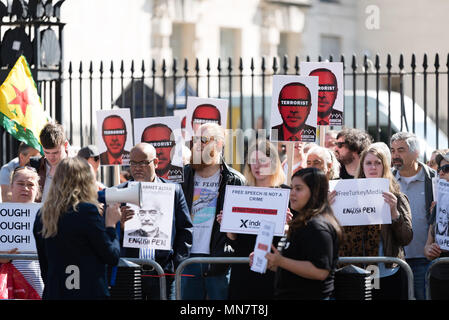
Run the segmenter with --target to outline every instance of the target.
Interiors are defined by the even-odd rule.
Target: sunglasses
[[[130,166],[136,167],[140,167],[147,166],[156,159],[153,158],[152,160],[148,161],[147,160],[138,162],[134,161],[131,161],[129,162]]]
[[[94,159],[95,163],[96,162],[100,160],[100,156],[91,157]]]
[[[445,174],[449,173],[449,164],[445,164],[447,165],[444,165],[440,167],[439,166],[437,171],[438,173],[443,172]]]
[[[346,143],[347,142],[336,142],[335,144],[338,148],[342,148]]]

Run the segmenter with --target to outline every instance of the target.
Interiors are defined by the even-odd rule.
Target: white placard
[[[343,66],[343,62],[301,62],[300,64],[301,76],[317,76],[319,79],[317,125],[326,125],[339,126],[343,125],[343,121],[344,117],[343,113],[344,107],[344,87]]]
[[[433,196],[434,201],[437,201],[438,197],[438,186],[439,178],[438,176],[431,178],[432,182],[432,186]]]
[[[35,220],[36,214],[42,205],[41,203],[0,203],[0,251],[8,251],[17,248],[20,253],[32,252],[36,252],[36,246],[33,234],[33,225]]]
[[[183,182],[183,164],[182,147],[184,143],[182,136],[179,117],[175,116],[170,116],[166,117],[158,117],[140,118],[134,119],[134,139],[135,143],[146,142],[152,144],[156,150],[156,156],[159,161],[156,170],[156,174],[160,177],[176,182]]]
[[[130,110],[129,108],[118,108],[120,109],[106,110],[99,110],[96,112],[97,118],[97,147],[100,154],[100,165],[129,165],[129,152],[133,145],[133,134]]]
[[[336,190],[337,193],[332,207],[334,214],[342,226],[366,225],[381,224],[391,224],[391,214],[390,207],[385,201],[383,197],[383,192],[389,192],[389,180],[385,178],[367,178],[363,179],[329,180],[330,191]]]
[[[443,179],[439,179],[438,184],[438,195],[436,207],[435,232],[435,242],[439,245],[441,249],[445,250],[449,250],[449,183]]]
[[[173,217],[175,190],[175,184],[167,183],[160,183],[142,182],[143,206],[140,208],[132,204],[127,204],[134,212],[134,217],[125,223],[124,238],[123,247],[143,248],[167,250],[171,250],[171,241],[173,222]],[[131,186],[133,182],[128,183]]]
[[[271,109],[271,129],[270,140],[275,141],[293,141],[316,142],[317,114],[318,84],[318,77],[279,75],[273,75],[273,85]]]
[[[253,262],[251,268],[252,271],[260,273],[266,273],[267,263],[266,255],[271,249],[271,245],[273,240],[274,230],[276,225],[273,221],[261,220],[261,226],[258,233],[256,240],[254,251]]]
[[[257,234],[263,220],[274,222],[276,227],[275,228],[274,234],[278,236],[283,236],[286,219],[286,213],[288,206],[290,189],[235,186],[227,185],[226,188],[223,210],[223,215],[220,230],[222,232],[226,232],[248,234]]]
[[[194,135],[194,131],[203,123],[217,123],[225,129],[227,128],[227,119],[228,107],[229,103],[227,99],[218,99],[208,98],[190,97],[190,95],[187,99],[186,114],[187,112],[186,121],[186,133],[185,138],[186,140],[190,139]]]

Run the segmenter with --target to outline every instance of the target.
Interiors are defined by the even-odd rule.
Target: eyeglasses
[[[195,136],[192,138],[194,143],[198,143],[196,142],[201,141],[201,143],[206,144],[215,139],[213,138],[215,137],[199,136]]]
[[[445,164],[447,165],[444,165],[440,167],[439,166],[437,171],[438,173],[443,172],[445,174],[449,173],[449,164]]]
[[[335,144],[338,148],[342,148],[346,143],[347,142],[335,142]]]
[[[147,160],[142,161],[138,162],[134,161],[131,160],[130,162],[130,166],[136,167],[140,167],[147,166],[156,159],[154,157],[153,159],[149,161]]]

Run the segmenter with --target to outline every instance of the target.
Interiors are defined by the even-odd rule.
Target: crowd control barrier
[[[130,258],[120,258],[118,266],[129,266],[123,260],[136,264],[141,265],[151,265],[159,275],[160,287],[160,294],[161,300],[167,300],[166,283],[165,273],[161,266],[157,262],[153,260],[148,259]],[[21,260],[38,260],[38,254],[0,254],[0,259]]]
[[[405,270],[408,282],[408,300],[415,300],[414,293],[414,286],[413,273],[409,265],[404,261],[398,258],[392,257],[340,257],[338,260],[338,264],[361,263],[366,264],[389,263],[395,263]],[[182,272],[187,265],[195,263],[212,263],[227,264],[244,263],[249,264],[249,258],[245,257],[197,257],[193,258],[188,258],[181,263],[176,270],[175,280],[176,290],[176,300],[181,300],[181,276]]]
[[[427,300],[431,300],[430,287],[430,278],[431,272],[435,265],[447,263],[449,263],[449,257],[445,257],[441,258],[438,258],[431,261],[427,270],[425,278],[426,280],[425,284],[426,288],[426,298]]]

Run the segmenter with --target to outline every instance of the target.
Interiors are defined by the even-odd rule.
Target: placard
[[[36,252],[36,246],[33,234],[33,227],[36,215],[36,214],[42,205],[41,203],[0,203],[0,251],[9,251],[15,248],[17,248],[20,253],[27,253]]]
[[[258,233],[256,240],[254,251],[253,262],[251,268],[252,271],[260,273],[265,273],[267,268],[267,264],[266,253],[270,252],[274,234],[275,224],[274,222],[265,220],[261,220],[261,226]]]
[[[383,197],[383,192],[389,192],[389,180],[385,178],[366,178],[362,179],[330,180],[329,185],[330,191],[336,190],[335,202],[331,205],[335,216],[342,226],[368,225],[379,224],[391,224],[391,214],[390,207],[385,201]]]
[[[449,183],[443,179],[439,179],[438,184],[437,201],[436,208],[435,231],[435,242],[439,245],[441,249],[445,250],[449,250]]]
[[[235,186],[228,185],[226,188],[223,210],[223,215],[220,230],[222,232],[226,232],[248,234],[257,234],[263,220],[274,222],[276,226],[274,234],[278,236],[283,236],[286,219],[286,213],[288,206],[290,189]]]
[[[132,204],[127,204],[134,212],[134,217],[125,223],[123,247],[171,250],[171,242],[173,221],[173,217],[175,190],[176,184],[164,183],[141,182],[142,188],[143,204],[141,208]],[[130,186],[137,182],[129,182]]]
[[[194,134],[198,127],[205,123],[215,123],[223,127],[225,130],[227,126],[227,121],[228,105],[229,103],[227,99],[218,99],[208,98],[190,97],[190,95],[187,99],[186,115],[186,132],[185,139],[189,141]]]

